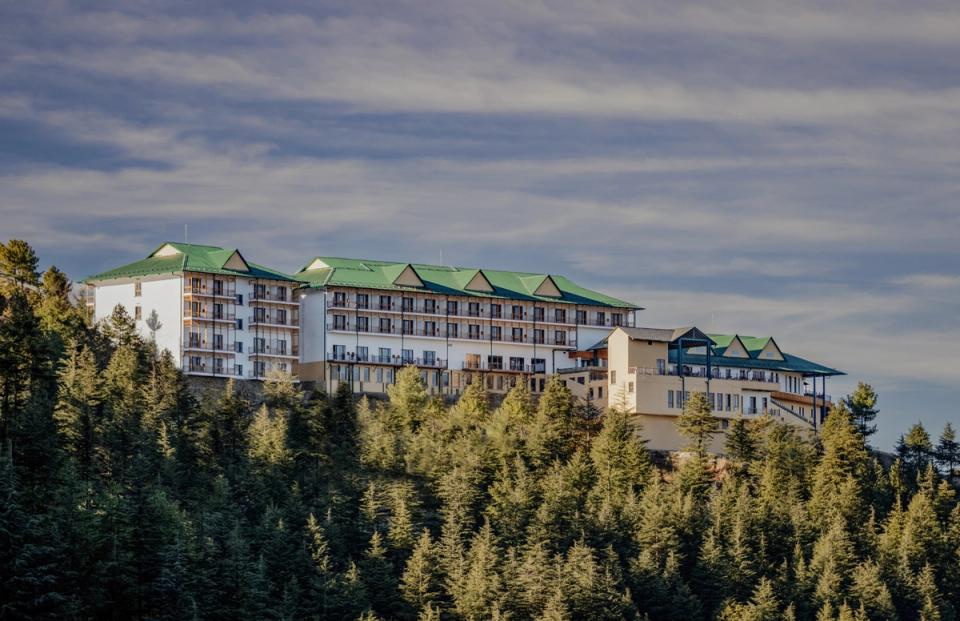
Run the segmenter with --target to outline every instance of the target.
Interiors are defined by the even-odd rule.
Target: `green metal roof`
[[[822,375],[826,376],[845,375],[844,372],[824,366],[790,354],[784,353],[784,360],[753,358],[726,357],[718,355],[711,356],[711,364],[715,367],[735,367],[787,372],[798,372],[804,375]],[[706,356],[701,354],[684,353],[683,358],[684,364],[706,366]],[[676,350],[670,350],[669,359],[671,363],[676,363]]]
[[[411,291],[426,290],[436,293],[487,298],[500,298],[601,306],[629,309],[641,309],[636,305],[577,285],[564,276],[471,268],[402,263],[333,257],[316,257],[294,276],[315,288],[331,286],[357,287],[374,289]],[[425,287],[412,287],[395,284],[397,278],[410,265]],[[493,288],[492,292],[472,290],[465,287],[481,272]],[[535,292],[549,277],[561,293],[561,297],[540,295]],[[316,261],[320,261],[325,265],[309,269]]]
[[[194,272],[290,281],[297,280],[286,274],[245,260],[238,250],[203,245],[172,242],[164,242],[144,259],[85,278],[83,282],[89,283],[109,280],[188,272]],[[224,266],[235,254],[239,255],[249,269],[247,271],[232,269]],[[157,257],[158,252],[169,246],[178,252]]]

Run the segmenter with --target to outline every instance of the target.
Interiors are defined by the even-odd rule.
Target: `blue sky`
[[[784,349],[848,371],[849,377],[828,382],[828,393],[843,395],[864,378],[882,395],[878,446],[888,449],[909,425],[921,419],[936,437],[947,419],[960,424],[955,390],[960,382],[960,203],[960,6],[953,2],[701,2],[452,1],[332,2],[37,2],[0,6],[0,238],[22,237],[75,278],[140,257],[163,239],[181,239],[187,222],[192,241],[240,247],[251,259],[293,271],[317,253],[556,272],[647,307],[639,321],[652,327],[696,324],[704,329],[775,336]]]

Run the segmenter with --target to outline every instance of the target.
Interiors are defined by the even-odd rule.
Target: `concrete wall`
[[[135,322],[138,332],[144,339],[150,339],[151,333],[145,322],[155,309],[162,325],[156,334],[157,347],[161,350],[170,350],[178,364],[181,362],[181,299],[182,281],[181,277],[172,275],[164,278],[147,279],[141,280],[141,296],[135,297],[135,284],[134,280],[118,281],[96,287],[95,293],[95,304],[94,319],[98,321],[108,318],[118,304],[123,306],[131,317],[135,317],[137,305],[141,310],[141,319]]]

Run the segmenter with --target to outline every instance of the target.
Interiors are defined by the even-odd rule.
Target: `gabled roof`
[[[334,257],[315,257],[294,276],[312,287],[343,286],[387,290],[411,290],[422,289],[441,294],[523,300],[537,300],[628,309],[640,309],[636,305],[581,287],[563,276],[498,270],[402,263]],[[390,277],[398,267],[405,269],[408,265],[423,283],[423,287],[411,287]]]
[[[184,272],[194,272],[252,277],[257,278],[292,281],[296,280],[284,273],[247,261],[237,249],[225,249],[220,247],[172,242],[165,242],[159,246],[144,259],[88,277],[83,282],[90,283],[111,280],[137,278],[155,275],[172,274],[180,274]]]

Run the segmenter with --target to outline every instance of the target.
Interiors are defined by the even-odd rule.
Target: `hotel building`
[[[263,379],[273,368],[296,375],[299,370],[300,315],[295,289],[298,284],[294,279],[279,272],[247,261],[238,250],[192,244],[166,242],[142,260],[87,278],[88,292],[87,299],[96,321],[109,317],[117,305],[123,306],[135,321],[138,331],[147,338],[155,338],[158,348],[170,350],[181,370],[192,376],[255,379]],[[151,325],[154,312],[157,322]]]
[[[323,257],[317,257],[294,276],[305,283],[299,295],[304,321],[300,378],[322,382],[332,390],[339,382],[349,381],[357,392],[385,392],[397,369],[408,364],[418,366],[429,390],[435,394],[457,394],[473,381],[483,381],[490,392],[504,393],[519,381],[528,382],[532,392],[542,391],[546,376],[571,363],[569,355],[584,343],[596,343],[614,327],[634,325],[637,306],[579,286],[563,276],[495,270]]]

